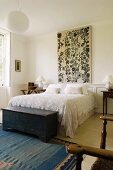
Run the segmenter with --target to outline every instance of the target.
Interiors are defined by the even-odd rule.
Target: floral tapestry
[[[61,82],[91,82],[91,26],[90,26],[82,28],[66,31],[60,32],[57,34],[58,46],[58,81]]]

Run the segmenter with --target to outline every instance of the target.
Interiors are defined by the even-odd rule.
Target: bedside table
[[[113,90],[108,90],[110,91],[100,91],[103,92],[103,115],[107,115],[107,100],[108,98],[112,98],[113,100]]]
[[[46,89],[40,89],[37,88],[33,89],[22,89],[21,91],[24,95],[28,94],[37,93],[42,93],[46,91]]]
[[[36,88],[35,93],[42,93],[46,91],[46,89],[37,89]]]

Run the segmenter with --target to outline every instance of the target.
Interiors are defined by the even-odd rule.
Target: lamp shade
[[[113,89],[113,79],[112,75],[106,75],[103,81],[105,84],[106,89],[110,90]]]
[[[111,75],[106,75],[103,81],[103,83],[113,83],[113,76]]]
[[[27,17],[23,12],[19,11],[11,11],[13,12],[9,13],[6,19],[6,27],[12,32],[18,33],[22,33],[26,31],[28,29],[29,25],[29,21]]]
[[[44,76],[39,76],[36,80],[36,82],[44,82],[46,80],[42,77]]]

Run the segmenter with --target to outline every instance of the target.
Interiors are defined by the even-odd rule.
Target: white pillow
[[[64,83],[57,83],[55,84],[51,84],[47,87],[53,87],[61,89],[60,90],[60,92],[61,94],[66,86],[66,84]]]
[[[66,87],[64,91],[65,94],[82,94],[82,87]]]
[[[89,86],[88,84],[83,84],[82,88],[83,94],[87,94],[86,95],[88,94],[88,90]]]
[[[89,84],[87,83],[68,83],[66,87],[82,87],[82,93],[84,94],[88,94],[88,92]]]
[[[56,94],[60,93],[60,88],[54,87],[47,87],[46,91],[45,92],[45,93],[50,94]]]

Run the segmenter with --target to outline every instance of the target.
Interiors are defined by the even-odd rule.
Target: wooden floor
[[[101,118],[99,118],[101,114],[95,114],[86,121],[77,129],[75,137],[73,139],[65,137],[59,136],[58,137],[65,140],[80,144],[84,145],[89,146],[99,147],[100,145],[101,130],[102,126],[102,120],[99,119]],[[112,150],[113,150],[113,122],[108,122],[107,127],[107,144],[106,148]],[[90,170],[90,168],[92,164],[95,160],[96,158],[90,156],[86,156],[83,162],[82,167],[83,165],[83,170]]]

